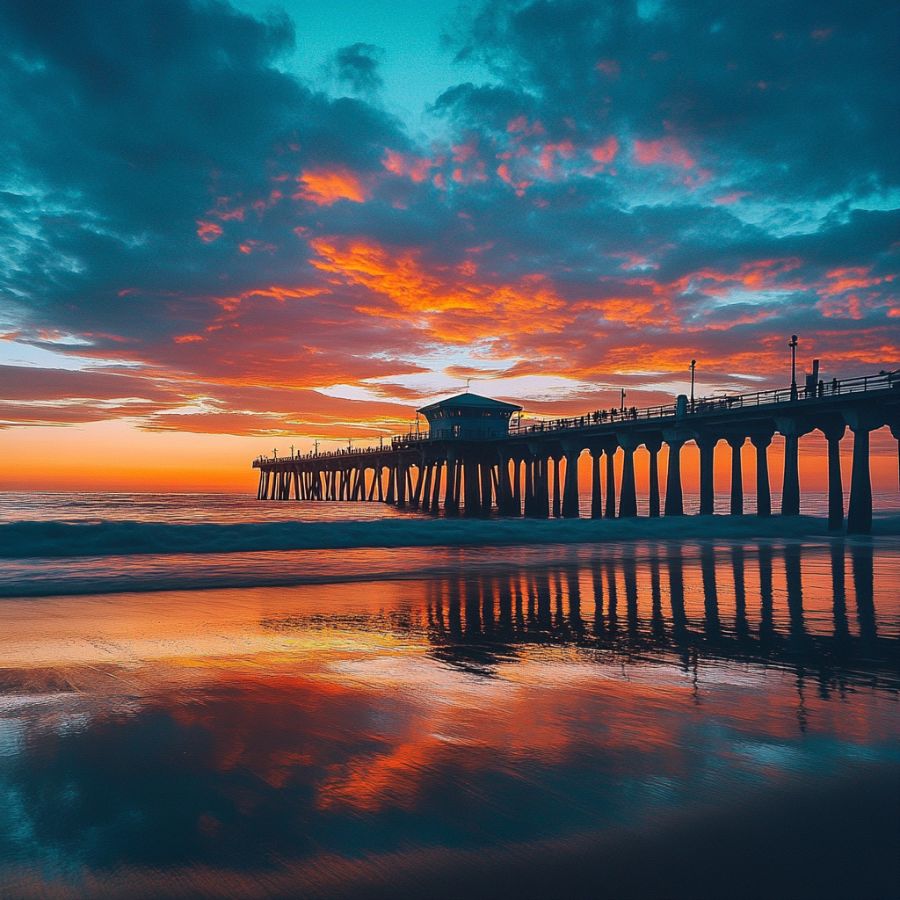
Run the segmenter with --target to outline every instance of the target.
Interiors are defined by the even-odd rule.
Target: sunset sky
[[[580,2],[576,0],[472,3],[353,0],[218,3],[157,0],[100,3],[8,0],[0,5],[0,444],[5,461],[0,488],[256,488],[248,461],[262,451],[363,444],[408,428],[419,405],[465,388],[523,404],[528,415],[555,416],[618,405],[620,387],[635,406],[666,402],[689,387],[689,360],[697,358],[698,394],[784,386],[790,379],[789,336],[800,334],[799,368],[820,356],[825,379],[900,366],[900,54],[900,8],[887,2]],[[872,462],[875,478],[897,477],[895,459]]]

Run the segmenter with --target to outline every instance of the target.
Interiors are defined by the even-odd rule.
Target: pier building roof
[[[439,410],[460,409],[473,410],[489,410],[498,412],[505,411],[510,413],[520,411],[523,407],[468,392],[466,392],[422,407],[417,411],[423,414]]]

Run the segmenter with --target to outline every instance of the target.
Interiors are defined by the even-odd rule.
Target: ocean
[[[825,497],[807,494],[799,520],[714,517],[627,521],[444,520],[374,504],[261,502],[238,495],[0,494],[0,897],[397,897],[886,897],[896,892],[900,797],[900,506],[895,495],[878,497],[873,538],[834,537],[822,527]]]

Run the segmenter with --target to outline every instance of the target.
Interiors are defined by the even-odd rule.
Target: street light
[[[791,351],[791,383],[790,396],[791,400],[796,400],[798,397],[796,379],[796,350],[798,343],[798,336],[795,334],[791,336],[789,344]]]
[[[691,394],[690,398],[691,406],[691,412],[694,412],[695,400],[695,377],[696,359],[692,359],[690,363],[691,377]]]
[[[623,387],[621,390],[621,400],[620,411],[624,413],[625,407],[625,402],[626,392]]]

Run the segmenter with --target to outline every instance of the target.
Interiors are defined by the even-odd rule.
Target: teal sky
[[[338,49],[357,43],[371,44],[383,49],[384,55],[380,68],[384,84],[380,99],[386,108],[403,119],[411,130],[431,132],[438,122],[425,115],[426,108],[448,87],[466,81],[481,83],[490,80],[489,73],[479,64],[454,62],[454,52],[443,39],[452,30],[458,17],[464,17],[472,5],[452,0],[400,0],[378,3],[367,0],[332,0],[324,4],[295,0],[273,3],[268,0],[236,0],[235,7],[258,17],[283,9],[293,21],[296,31],[296,50],[282,62],[286,69],[321,88],[342,92],[326,77],[328,63]]]

